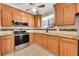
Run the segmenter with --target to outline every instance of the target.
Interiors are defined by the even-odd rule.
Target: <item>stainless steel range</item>
[[[15,39],[15,51],[19,50],[28,46],[29,46],[29,33],[25,31],[14,31]]]

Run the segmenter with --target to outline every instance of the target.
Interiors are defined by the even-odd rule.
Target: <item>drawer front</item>
[[[67,38],[61,38],[59,39],[70,43],[77,44],[78,42],[78,40]]]

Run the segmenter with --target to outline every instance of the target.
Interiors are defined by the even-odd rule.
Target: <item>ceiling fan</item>
[[[38,5],[34,3],[30,3],[28,4],[32,7],[26,10],[27,11],[32,10],[34,12],[38,14],[39,14],[39,10],[37,9],[44,8],[46,6],[43,4]]]

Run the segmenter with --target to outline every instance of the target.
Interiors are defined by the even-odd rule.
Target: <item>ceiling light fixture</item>
[[[38,10],[36,8],[32,8],[32,11],[35,12]]]

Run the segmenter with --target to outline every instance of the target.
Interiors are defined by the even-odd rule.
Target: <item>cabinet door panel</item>
[[[29,15],[29,27],[35,27],[34,18],[34,16],[30,14]]]
[[[75,4],[70,4],[65,7],[64,8],[64,25],[71,25],[75,24],[75,18],[76,8]]]
[[[77,5],[77,13],[79,13],[79,3],[75,4]]]
[[[5,41],[8,41],[4,38],[6,37],[1,37],[1,54],[4,55],[7,53],[6,45],[7,46],[6,44],[8,43]]]
[[[68,45],[69,55],[73,56],[77,56],[78,50],[77,52],[77,47],[79,47],[75,44],[70,44]]]
[[[58,6],[56,6],[55,9],[55,25],[63,25],[63,15],[64,17],[63,12],[63,8],[62,8]]]
[[[14,38],[12,37],[13,38],[8,38],[7,41],[7,53],[10,53],[14,51]]]
[[[53,53],[57,55],[59,54],[58,49],[59,49],[58,45],[59,41],[58,43],[58,37],[50,36],[49,35],[48,44],[48,50]]]
[[[35,33],[30,33],[30,44],[34,43],[35,41]]]
[[[77,51],[78,47],[77,49],[77,44],[70,43],[65,41],[60,41],[60,55],[63,56],[77,56],[78,54],[78,49]],[[65,39],[65,38],[64,37],[64,39]]]
[[[40,34],[42,35],[42,47],[47,49],[48,42],[48,38],[47,35]]]
[[[35,22],[35,27],[41,27],[41,15],[36,15],[34,16]]]
[[[2,26],[12,26],[12,8],[8,6],[2,4]],[[4,16],[5,16],[5,17],[4,18]]]
[[[55,24],[58,25],[74,25],[75,24],[75,20],[76,8],[76,4],[72,3],[74,4],[64,4],[56,5],[55,8]],[[62,5],[64,6],[61,6]]]

